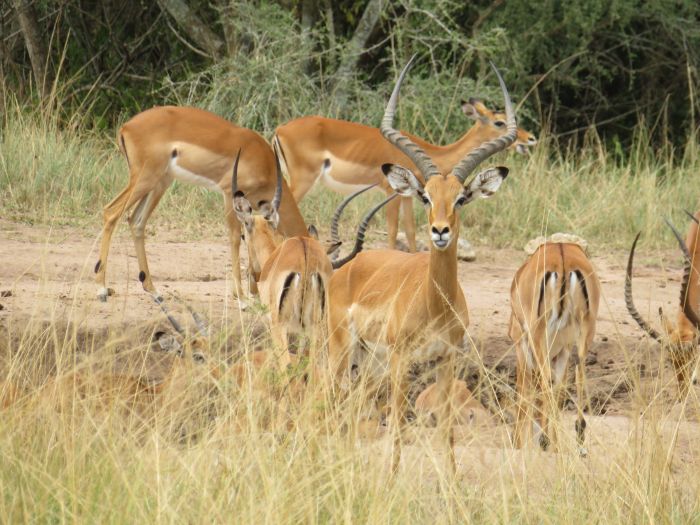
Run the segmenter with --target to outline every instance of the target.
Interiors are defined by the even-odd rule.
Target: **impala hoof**
[[[582,446],[578,448],[578,450],[580,457],[585,458],[588,456],[588,452],[586,448]]]
[[[97,295],[98,299],[102,302],[107,302],[108,295],[109,296],[115,295],[115,291],[111,288],[103,288],[105,287],[98,289]]]

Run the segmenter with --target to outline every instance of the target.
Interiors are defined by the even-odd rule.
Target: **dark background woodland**
[[[700,38],[700,3],[695,0],[588,0],[577,2],[558,0],[479,0],[468,2],[452,0],[355,0],[238,1],[217,0],[4,0],[0,9],[0,111],[10,102],[56,109],[67,124],[79,116],[81,124],[109,131],[137,111],[162,103],[192,104],[210,109],[238,123],[267,133],[286,120],[306,114],[327,114],[377,125],[397,70],[414,51],[421,55],[402,96],[402,125],[436,141],[454,139],[467,127],[459,111],[459,100],[475,95],[500,106],[496,82],[487,65],[492,59],[502,71],[516,102],[524,102],[519,111],[521,122],[539,135],[546,126],[562,147],[574,145],[593,127],[609,147],[622,151],[640,133],[648,133],[652,145],[680,144],[695,136]]]

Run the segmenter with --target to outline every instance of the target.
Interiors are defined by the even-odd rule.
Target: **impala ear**
[[[411,170],[396,164],[384,163],[381,168],[390,185],[395,192],[402,196],[415,196],[423,191],[423,185]]]
[[[276,230],[279,224],[279,215],[270,202],[262,200],[258,204],[258,208],[261,213],[265,219],[271,226],[272,228]]]
[[[319,239],[319,236],[316,227],[312,224],[307,227],[309,236],[317,240]]]
[[[241,191],[237,191],[233,197],[233,205],[234,211],[239,221],[245,225],[246,229],[250,229],[252,226],[252,217],[253,209],[250,203]]]
[[[342,244],[342,241],[337,241],[330,244],[329,245],[326,251],[326,255],[330,256],[338,250]]]
[[[489,168],[477,174],[467,185],[464,191],[467,203],[478,198],[487,198],[493,195],[500,187],[503,181],[507,177],[509,170],[505,167]]]
[[[471,119],[476,120],[480,118],[480,116],[476,108],[472,102],[472,101],[476,99],[469,98],[469,102],[462,100],[461,103],[461,108],[465,116]]]

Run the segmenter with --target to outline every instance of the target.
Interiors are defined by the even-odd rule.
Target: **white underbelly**
[[[379,176],[381,172],[379,167],[377,167],[377,176],[374,180],[356,183],[347,181],[353,180],[353,174],[365,174],[369,169],[365,166],[337,158],[331,155],[326,155],[330,162],[321,168],[320,179],[325,186],[334,191],[347,195],[354,193],[379,180]],[[344,182],[336,179],[334,175],[338,176],[343,173]]]

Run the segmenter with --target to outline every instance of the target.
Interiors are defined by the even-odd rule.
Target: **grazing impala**
[[[280,201],[284,181],[278,160],[277,165],[277,187],[272,202],[259,202],[260,214],[254,215],[252,206],[243,192],[238,189],[238,176],[239,152],[234,163],[232,182],[234,209],[239,221],[245,226],[251,271],[257,283],[261,300],[269,309],[272,340],[279,349],[283,349],[281,365],[289,364],[290,356],[289,334],[302,335],[304,331],[309,331],[312,338],[318,345],[322,340],[318,331],[322,326],[328,301],[327,288],[333,271],[349,261],[362,249],[364,235],[370,220],[387,201],[383,202],[370,211],[361,223],[357,233],[357,243],[349,255],[331,264],[326,251],[315,237],[307,234],[284,239],[277,233]],[[337,230],[337,222],[347,202],[343,202],[333,219],[334,229]],[[327,252],[334,251],[340,243],[331,246]],[[355,194],[345,201],[354,198]]]
[[[103,210],[104,223],[99,258],[95,267],[98,296],[104,302],[109,294],[105,284],[108,254],[112,235],[118,220],[133,207],[137,206],[128,219],[139,264],[139,279],[146,291],[157,295],[148,266],[145,248],[145,233],[146,223],[166,190],[175,179],[221,192],[224,202],[224,213],[228,231],[233,263],[234,295],[242,294],[239,255],[241,229],[233,210],[229,175],[236,151],[242,147],[247,151],[246,160],[242,162],[240,186],[255,205],[272,194],[276,186],[274,153],[266,140],[253,131],[236,126],[209,112],[194,108],[165,106],[149,109],[137,115],[122,126],[117,135],[118,144],[127,161],[129,172],[129,183]],[[304,221],[287,187],[284,183],[279,211],[280,219],[279,232],[285,236],[301,235],[306,232]]]
[[[685,257],[684,271],[682,280],[677,321],[676,326],[663,315],[663,311],[659,307],[659,314],[666,333],[662,335],[649,325],[640,314],[634,305],[632,293],[632,276],[634,253],[641,232],[636,236],[629,255],[625,285],[625,300],[629,313],[642,329],[653,338],[669,348],[669,356],[676,374],[680,399],[685,398],[694,375],[696,363],[698,346],[700,342],[700,319],[696,312],[700,301],[700,273],[697,266],[700,259],[699,227],[700,211],[694,215],[688,214],[693,221],[687,235],[685,242],[672,225],[668,223],[677,239]]]
[[[409,157],[383,140],[379,129],[351,122],[315,116],[310,116],[293,120],[277,128],[274,139],[284,147],[292,194],[298,203],[318,179],[331,189],[343,193],[350,193],[370,184],[378,184],[379,188],[389,194],[394,192],[380,172],[380,165],[387,163],[402,165],[415,172],[423,183],[422,177]],[[503,135],[506,129],[506,118],[503,113],[490,111],[479,99],[470,99],[462,104],[462,110],[466,116],[474,120],[474,124],[458,141],[444,146],[434,145],[406,132],[407,137],[425,151],[442,174],[448,174],[465,155],[481,144]],[[412,198],[403,198],[387,205],[386,211],[389,248],[394,249],[396,245],[400,207],[403,215],[403,224],[410,252],[416,252],[415,229]],[[524,153],[537,142],[533,134],[518,128],[516,141],[512,144],[519,153]]]
[[[529,257],[516,273],[511,288],[511,313],[509,335],[516,344],[518,405],[515,432],[516,447],[523,447],[530,435],[529,430],[538,425],[540,447],[546,449],[551,444],[556,448],[556,425],[549,420],[557,413],[558,400],[566,390],[568,363],[574,345],[576,348],[575,361],[578,417],[575,425],[580,453],[585,456],[584,442],[586,422],[583,413],[587,403],[585,391],[585,362],[588,349],[594,337],[600,294],[600,284],[592,266],[578,240],[572,236],[562,236],[562,243],[554,235],[548,243],[543,239],[529,249]],[[534,417],[529,416],[534,407]]]
[[[407,370],[410,361],[445,357],[438,367],[436,388],[442,409],[441,432],[449,448],[449,463],[452,473],[455,469],[454,446],[450,403],[446,403],[454,377],[454,355],[461,344],[469,321],[466,300],[457,279],[457,242],[459,230],[459,208],[480,197],[485,198],[496,192],[509,172],[504,167],[490,168],[479,173],[467,183],[467,178],[482,161],[513,144],[517,131],[514,112],[505,84],[495,68],[505,100],[507,133],[471,151],[457,164],[451,174],[443,175],[421,147],[392,126],[401,84],[415,56],[401,72],[388,103],[381,127],[382,135],[406,155],[420,169],[421,179],[409,169],[387,163],[381,167],[391,187],[401,195],[418,197],[427,207],[431,244],[429,253],[408,254],[389,250],[372,250],[361,253],[355,259],[333,274],[330,284],[329,329],[329,363],[337,386],[349,371],[348,363],[353,351],[371,351],[379,358],[386,351],[391,377],[392,416],[394,424],[393,472],[399,467],[402,436],[407,420]]]

